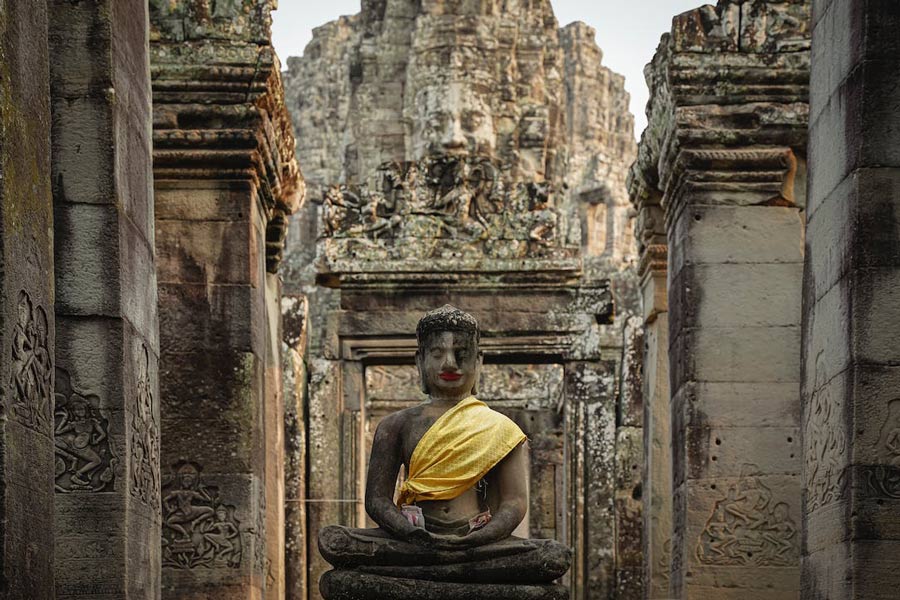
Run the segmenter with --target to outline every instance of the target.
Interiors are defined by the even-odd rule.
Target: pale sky
[[[626,77],[626,88],[631,96],[631,110],[635,116],[635,133],[638,138],[646,123],[644,111],[648,96],[643,74],[643,66],[650,61],[662,34],[670,29],[672,16],[714,0],[692,0],[551,0],[561,27],[575,20],[582,20],[597,30],[597,41],[604,53],[603,64]],[[359,12],[361,0],[279,0],[279,8],[274,14],[274,45],[284,65],[288,57],[302,55],[305,46],[311,38],[311,29],[340,16]]]

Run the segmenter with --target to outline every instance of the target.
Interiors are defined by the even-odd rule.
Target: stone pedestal
[[[298,207],[303,187],[293,155],[293,139],[284,103],[278,62],[270,43],[271,2],[181,2],[155,1],[150,2],[154,119],[154,168],[160,312],[162,427],[162,538],[163,598],[278,599],[284,596],[283,498],[284,494],[284,416],[281,371],[280,284],[276,275],[281,258],[287,216]]]
[[[50,26],[53,154],[52,166],[55,212],[56,314],[55,477],[56,499],[56,595],[57,599],[100,598],[157,599],[160,593],[160,517],[158,339],[150,126],[150,92],[146,3],[140,0],[77,3],[50,1]]]
[[[802,597],[811,600],[879,599],[896,598],[900,584],[896,558],[900,547],[897,513],[900,508],[900,399],[897,391],[900,380],[900,311],[897,300],[900,283],[900,236],[897,217],[900,200],[900,46],[896,32],[900,26],[900,6],[886,1],[845,2],[815,1],[814,6],[813,59],[810,114],[810,176],[804,297],[803,384],[804,496]]]
[[[0,207],[0,414],[0,596],[13,600],[52,600],[54,596],[53,561],[54,548],[53,417],[54,354],[53,211],[50,182],[50,118],[46,4],[3,0],[0,7]]]
[[[641,142],[634,174],[646,189],[646,200],[658,193],[666,224],[669,339],[668,343],[673,489],[669,598],[795,598],[799,595],[800,504],[799,354],[805,173],[806,83],[809,61],[809,5],[801,2],[724,2],[676,16],[670,36],[665,36],[647,74],[652,93],[648,111],[650,125]],[[666,503],[655,514],[651,496],[649,520],[668,517]],[[655,477],[652,460],[646,475],[651,486]],[[652,541],[663,559],[666,544]],[[644,279],[646,292],[655,280]]]

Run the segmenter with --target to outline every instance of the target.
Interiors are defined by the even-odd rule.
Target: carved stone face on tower
[[[458,80],[448,83],[434,84],[423,89],[416,95],[413,122],[412,148],[414,160],[432,156],[469,154],[489,156],[493,154],[497,142],[488,94],[479,93],[473,85]]]

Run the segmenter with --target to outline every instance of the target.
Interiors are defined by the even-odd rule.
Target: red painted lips
[[[439,376],[441,380],[448,381],[456,381],[460,379],[462,375],[458,373],[446,372],[442,372]]]

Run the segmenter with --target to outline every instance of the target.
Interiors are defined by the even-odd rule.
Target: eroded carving
[[[242,556],[242,546],[240,524],[235,515],[236,509],[234,505],[224,503],[220,497],[218,488],[204,485],[200,477],[201,467],[193,462],[182,461],[173,465],[174,475],[163,488],[162,510],[163,514],[162,547],[162,567],[186,569],[201,567],[211,568],[220,567],[239,567]]]
[[[563,366],[556,364],[487,364],[482,369],[478,397],[492,405],[501,404],[505,406],[537,410],[544,409],[559,409],[563,395]],[[365,375],[368,401],[423,401],[425,397],[420,390],[419,375],[414,365],[380,365],[366,367]]]
[[[271,10],[271,2],[252,0],[150,0],[151,32],[154,36],[178,41],[205,38],[215,39],[224,36],[244,40],[256,39],[266,32],[267,23],[254,13],[266,13]]]
[[[893,499],[900,500],[900,468],[893,466],[878,465],[862,467],[861,472],[862,478],[865,483],[867,495],[874,498]]]
[[[158,427],[154,414],[154,406],[153,389],[149,371],[149,350],[143,346],[136,395],[136,409],[131,418],[131,450],[130,455],[131,495],[149,506],[157,506],[159,501],[159,434]]]
[[[55,471],[55,490],[62,493],[110,491],[113,487],[118,460],[113,451],[109,438],[109,415],[98,394],[77,391],[72,384],[70,375],[63,368],[57,368],[54,419]]]
[[[799,550],[799,530],[791,516],[788,504],[783,502],[775,502],[771,491],[756,474],[756,466],[745,464],[740,480],[730,486],[724,498],[717,501],[697,544],[696,555],[701,563],[720,566],[795,566]]]
[[[565,246],[566,223],[561,212],[555,208],[554,191],[547,183],[506,184],[500,176],[498,167],[489,158],[440,156],[425,158],[416,162],[393,162],[381,165],[372,183],[358,186],[334,186],[326,192],[323,202],[324,237],[337,240],[349,238],[366,241],[364,247],[381,247],[393,258],[452,257],[460,252],[477,252],[494,258],[515,258],[541,254],[544,248]]]
[[[54,381],[53,358],[48,345],[49,323],[46,313],[42,307],[34,305],[27,292],[21,291],[18,296],[16,318],[13,334],[13,342],[11,362],[11,375],[7,390],[9,406],[15,419],[25,427],[50,435],[50,415]]]
[[[841,398],[825,380],[824,353],[820,352],[816,360],[815,386],[810,398],[804,429],[805,440],[805,474],[807,494],[807,510],[813,511],[839,498],[845,485],[845,473],[843,462],[847,446],[846,436],[842,423],[843,408]]]

